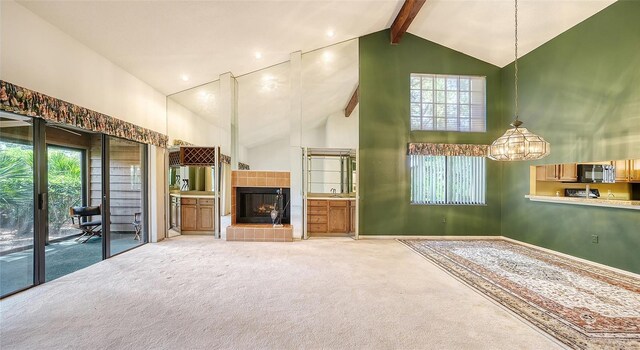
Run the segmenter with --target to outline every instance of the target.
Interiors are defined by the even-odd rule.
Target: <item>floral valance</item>
[[[172,146],[194,146],[194,144],[190,143],[189,142],[178,139],[174,139],[172,144],[174,145]]]
[[[0,110],[22,115],[41,118],[56,123],[63,124],[130,140],[162,147],[167,147],[167,136],[162,134],[104,114],[43,94],[0,80]]]
[[[231,157],[220,153],[220,162],[223,163],[227,164],[231,164]]]
[[[238,169],[241,170],[250,170],[250,166],[247,164],[239,162],[238,165]]]
[[[427,143],[408,143],[408,155],[423,155],[446,156],[467,156],[486,157],[488,152],[489,145],[467,144],[449,144]]]

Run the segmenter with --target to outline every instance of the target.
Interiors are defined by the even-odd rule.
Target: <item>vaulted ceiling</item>
[[[381,0],[321,1],[317,0],[269,1],[21,1],[22,5],[164,94],[170,94],[217,79],[221,73],[230,72],[238,76],[288,60],[290,52],[306,52],[388,28],[402,6],[402,0]],[[513,61],[513,0],[428,0],[409,28],[411,33],[499,66],[503,66]],[[520,0],[520,53],[525,54],[614,2],[610,0]]]

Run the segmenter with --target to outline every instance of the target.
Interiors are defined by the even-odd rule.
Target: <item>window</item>
[[[409,155],[411,178],[411,204],[441,204],[464,205],[485,205],[486,174],[485,157],[459,156],[439,156]]]
[[[462,132],[486,132],[486,77],[473,76],[439,75],[429,74],[410,74],[410,100],[411,130],[457,131]]]

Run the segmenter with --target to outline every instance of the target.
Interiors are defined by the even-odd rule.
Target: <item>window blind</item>
[[[486,185],[486,164],[484,157],[459,156],[435,156],[409,155],[411,178],[411,204],[442,204],[465,205],[485,205]]]

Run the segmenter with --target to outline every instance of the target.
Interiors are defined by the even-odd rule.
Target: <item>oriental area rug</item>
[[[504,240],[429,240],[407,239],[399,241],[456,277],[568,346],[577,349],[640,349],[640,278],[607,269]]]

